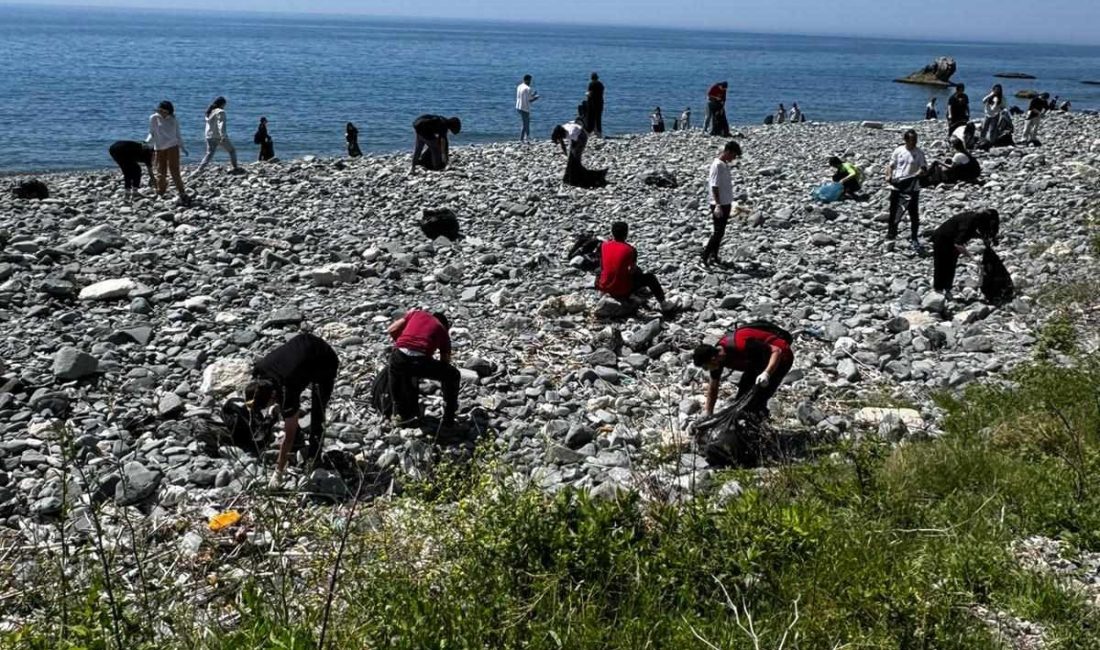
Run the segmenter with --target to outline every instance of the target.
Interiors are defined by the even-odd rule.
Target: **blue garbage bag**
[[[821,185],[813,191],[812,195],[815,200],[827,203],[833,202],[839,200],[843,194],[843,186],[839,183],[832,182]]]

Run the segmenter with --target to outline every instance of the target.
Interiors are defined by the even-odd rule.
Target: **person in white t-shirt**
[[[531,104],[539,98],[538,94],[531,89],[532,76],[528,74],[524,76],[522,82],[516,87],[516,103],[515,107],[517,112],[521,118],[521,127],[520,142],[530,141],[530,118]]]
[[[174,107],[172,102],[165,100],[160,103],[155,113],[150,116],[148,136],[145,141],[152,144],[155,154],[157,177],[156,189],[159,196],[163,196],[167,188],[167,177],[170,172],[179,196],[180,204],[190,204],[190,199],[186,193],[180,171],[180,152],[188,153],[182,138],[179,125],[174,115]]]
[[[237,162],[236,150],[229,138],[227,131],[227,122],[225,108],[227,102],[225,98],[218,96],[208,108],[205,115],[206,129],[205,127],[206,152],[198,167],[192,174],[192,178],[200,176],[212,160],[215,152],[220,146],[229,154],[232,168],[231,173],[238,174],[243,172]]]
[[[713,227],[713,232],[702,253],[702,263],[708,267],[711,263],[720,264],[719,251],[730,216],[733,199],[733,190],[729,163],[741,156],[741,148],[737,142],[731,140],[725,144],[710,166],[708,176],[708,189]]]
[[[886,180],[891,186],[887,239],[892,240],[896,238],[902,210],[907,210],[910,220],[910,244],[915,251],[920,252],[921,248],[918,238],[919,226],[919,203],[920,179],[927,173],[928,165],[923,151],[917,147],[918,135],[913,129],[905,131],[903,138],[904,144],[893,151],[886,169]],[[904,198],[906,205],[901,206]]]

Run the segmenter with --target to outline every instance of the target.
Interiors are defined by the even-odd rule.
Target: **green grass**
[[[1080,549],[1100,551],[1100,359],[1081,357],[1071,369],[1040,362],[1017,370],[1005,382],[973,387],[957,398],[943,398],[945,435],[937,439],[892,447],[873,441],[853,442],[810,463],[785,467],[761,481],[734,471],[747,490],[723,505],[708,495],[677,506],[642,501],[635,496],[604,503],[570,491],[551,495],[515,486],[491,457],[437,473],[399,498],[364,506],[352,520],[331,611],[327,640],[332,648],[710,648],[752,648],[748,616],[763,648],[776,648],[787,631],[786,648],[998,648],[970,608],[981,605],[1040,623],[1051,648],[1100,649],[1100,615],[1077,594],[1017,566],[1008,549],[1013,541],[1035,533],[1057,537]],[[316,643],[343,522],[342,512],[305,510],[283,523],[287,540],[307,537],[311,553],[282,569],[248,572],[205,608],[182,603],[143,612],[136,599],[124,599],[126,623],[119,632],[128,649],[179,647],[230,648],[313,648]],[[101,584],[82,584],[62,627],[49,591],[27,612],[35,621],[5,639],[5,645],[32,648],[110,648],[113,627]],[[202,616],[212,610],[238,622],[220,627]],[[257,515],[256,527],[277,526]]]

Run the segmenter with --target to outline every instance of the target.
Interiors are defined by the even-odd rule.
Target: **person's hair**
[[[629,231],[629,227],[627,223],[622,221],[617,221],[612,223],[611,228],[611,232],[614,239],[620,241],[624,241],[628,235]]]
[[[523,75],[523,82],[525,83],[529,83],[532,79],[532,75],[528,74]]]
[[[726,88],[728,88],[728,81],[722,81],[717,84],[721,87]]]
[[[956,151],[963,153],[967,153],[966,147],[964,142],[960,139],[956,137],[950,137],[951,144]]]
[[[734,155],[739,157],[742,152],[739,144],[735,140],[730,140],[723,146],[723,151]]]
[[[357,130],[355,126],[352,122],[347,122],[346,125],[346,131],[351,132],[349,131]]]
[[[450,322],[444,312],[440,311],[438,312],[433,312],[432,314],[440,323],[445,329],[450,330],[451,327]]]
[[[246,386],[244,392],[245,400],[245,404],[252,412],[257,412],[267,407],[274,401],[278,388],[277,384],[273,380],[266,378],[254,378]]]
[[[841,159],[836,156],[831,156],[828,160],[828,165],[835,167],[839,167],[842,163]]]
[[[935,96],[931,96],[933,97],[930,97],[930,103],[935,103],[937,99]]]
[[[262,123],[266,123],[267,122],[267,118],[263,116],[261,116],[259,120],[261,124]]]
[[[964,91],[965,89],[965,84],[963,83],[958,83],[956,86],[956,91]]]
[[[596,72],[592,72],[591,75],[591,80],[598,80],[599,78],[597,73]]]
[[[457,134],[461,131],[461,120],[457,117],[449,117],[447,121],[448,128],[452,133]]]
[[[174,108],[173,103],[167,100],[163,100],[158,105],[158,110],[164,110],[170,115],[174,115]]]
[[[654,110],[654,112],[659,113],[661,110],[659,106],[656,106]]]
[[[222,108],[226,105],[226,100],[223,96],[219,96],[213,100],[206,110],[206,116],[208,117],[215,109]]]
[[[913,129],[907,129],[903,134],[903,140],[908,140],[911,138],[916,142],[918,137],[916,131]]]
[[[698,367],[704,367],[708,364],[718,355],[719,351],[717,347],[707,344],[700,344],[694,349],[692,357],[694,365]]]
[[[551,140],[556,143],[564,141],[567,136],[567,132],[562,125],[558,125],[554,127],[551,133]]]

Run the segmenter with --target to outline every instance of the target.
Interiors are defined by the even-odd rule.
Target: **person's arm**
[[[185,156],[189,154],[184,141],[182,137],[181,132],[179,125],[178,119],[175,119],[175,134],[178,141],[181,150]]]
[[[441,137],[441,153],[444,164],[447,164],[449,161],[449,137],[444,133]]]
[[[294,443],[299,427],[298,413],[296,410],[293,414],[284,418],[284,437],[280,445],[276,466],[275,473],[272,478],[271,483],[273,488],[277,484],[284,470],[293,449]]]
[[[157,117],[158,116],[154,115],[150,117],[149,124],[149,131],[144,141],[145,143],[149,143],[153,141],[154,137],[154,133],[155,123]]]
[[[846,176],[837,182],[841,184],[845,183],[850,180],[856,178],[858,171],[852,171]],[[841,169],[844,170],[843,166]]]
[[[764,382],[765,386],[770,379],[770,376],[774,373],[779,363],[781,357],[783,353],[783,349],[777,346],[769,345],[770,351],[770,356],[769,361],[765,369],[763,374],[767,376]],[[759,375],[757,381],[758,386],[761,383]]]
[[[894,164],[893,157],[887,165],[885,169],[885,180],[888,184],[891,180],[894,169]]]
[[[227,130],[227,118],[224,110],[218,113],[216,120],[218,125],[219,139],[224,140],[228,137]]]
[[[405,327],[407,322],[405,316],[395,321],[387,328],[387,332],[395,342],[396,341]]]
[[[712,370],[705,397],[704,415],[708,416],[713,415],[718,395],[721,374],[721,370],[713,371]]]

